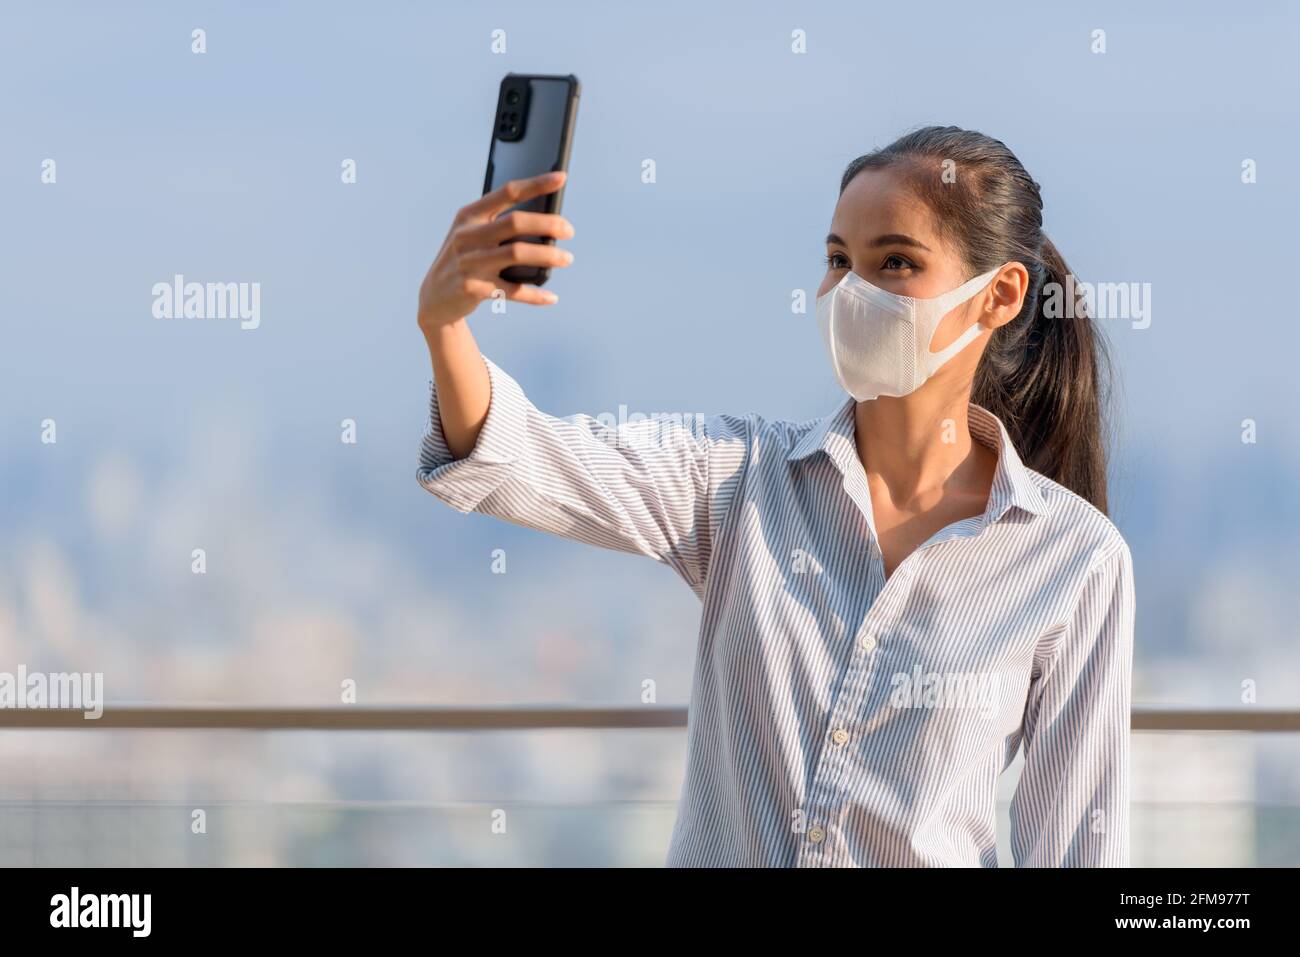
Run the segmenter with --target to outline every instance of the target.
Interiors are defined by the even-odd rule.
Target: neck
[[[989,471],[982,458],[993,454],[972,440],[968,424],[969,391],[963,390],[943,395],[928,396],[886,397],[855,404],[855,440],[859,457],[872,487],[883,486],[895,507],[905,508],[914,503],[921,507],[937,493],[978,491],[982,474]]]

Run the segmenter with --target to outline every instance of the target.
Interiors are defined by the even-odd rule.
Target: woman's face
[[[959,252],[939,237],[933,214],[894,170],[864,169],[852,179],[837,201],[827,241],[827,270],[818,292],[819,297],[831,289],[850,271],[889,292],[916,298],[932,298],[950,291],[969,278]]]

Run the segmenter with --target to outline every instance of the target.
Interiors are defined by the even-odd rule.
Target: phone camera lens
[[[516,90],[509,90],[506,95],[506,102],[510,105],[517,105],[520,100],[520,93]]]

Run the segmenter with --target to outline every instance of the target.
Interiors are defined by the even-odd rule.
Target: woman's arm
[[[662,416],[615,422],[612,415],[555,417],[537,410],[514,379],[481,355],[466,322],[467,314],[498,285],[511,299],[541,303],[549,293],[501,282],[494,273],[515,261],[563,266],[562,257],[549,247],[537,246],[503,255],[483,248],[479,236],[495,245],[501,232],[484,233],[483,219],[526,197],[557,188],[561,180],[538,179],[494,200],[492,194],[461,211],[421,290],[421,322],[435,373],[417,477],[423,487],[462,512],[475,511],[589,544],[650,556],[671,565],[697,592],[702,592],[716,533],[734,495],[748,446],[749,419],[720,416]],[[520,219],[513,234],[572,235],[555,217]]]
[[[552,245],[507,240],[522,236],[573,237],[572,225],[559,215],[515,211],[502,217],[501,213],[520,202],[557,191],[563,184],[566,175],[560,171],[524,180],[512,180],[458,211],[446,238],[419,291],[418,323],[428,346],[434,378],[441,396],[441,425],[449,449],[456,458],[470,454],[489,409],[490,385],[482,357],[466,321],[477,305],[500,289],[507,299],[539,305],[554,303],[558,297],[536,286],[507,282],[498,277],[501,270],[512,265],[567,267],[573,255]]]
[[[1024,765],[1010,811],[1012,853],[1017,867],[1127,867],[1129,863],[1129,747],[1131,728],[1131,676],[1134,623],[1133,563],[1127,545],[1120,540],[1091,570],[1071,618],[1042,674],[1031,684],[1024,720]]]

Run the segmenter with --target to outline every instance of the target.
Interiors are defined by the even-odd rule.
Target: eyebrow
[[[869,249],[892,245],[898,245],[918,248],[925,251],[930,252],[929,248],[922,243],[904,234],[887,234],[875,238],[868,245]],[[825,241],[827,245],[834,244],[847,248],[847,244],[834,232],[828,234]]]

